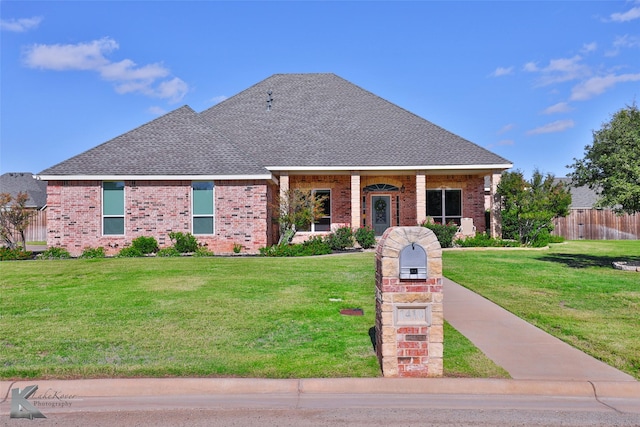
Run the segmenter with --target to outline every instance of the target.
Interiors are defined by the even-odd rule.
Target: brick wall
[[[486,230],[484,186],[484,176],[464,175],[426,175],[426,185],[427,189],[435,189],[443,187],[453,189],[462,189],[462,216],[466,218],[472,218],[477,231],[480,233]]]
[[[290,189],[312,190],[319,189],[331,189],[331,218],[332,224],[345,224],[350,225],[351,219],[351,191],[350,187],[351,181],[350,176],[346,175],[318,175],[300,176],[292,175],[290,178]]]
[[[391,176],[381,175],[360,177],[361,195],[363,203],[360,224],[351,224],[351,202],[350,175],[314,175],[304,176],[290,175],[290,188],[311,189],[331,189],[332,217],[332,223],[339,225],[347,224],[353,227],[366,225],[371,227],[371,197],[375,195],[388,195],[391,199],[391,226],[413,226],[418,224],[417,210],[416,175],[401,175]],[[474,224],[478,232],[484,232],[486,227],[485,214],[484,176],[464,175],[426,175],[426,189],[443,188],[461,189],[463,200],[463,217],[473,218]],[[387,192],[381,191],[365,193],[361,189],[374,184],[388,184],[403,190]]]
[[[373,227],[371,220],[372,216],[371,197],[377,195],[389,195],[391,200],[390,214],[391,226],[414,226],[417,224],[416,209],[416,179],[414,175],[409,175],[405,176],[365,176],[361,177],[361,187],[364,188],[371,185],[380,184],[385,184],[392,185],[404,191],[380,192],[361,193],[364,198],[363,213],[361,220],[362,225]]]
[[[50,181],[48,186],[47,233],[47,244],[66,248],[72,255],[77,256],[86,248],[104,247],[108,254],[114,254],[140,236],[151,236],[157,239],[161,247],[172,246],[168,234],[173,231],[191,232],[191,181],[125,181],[125,236],[102,236],[102,181]],[[215,193],[215,236],[196,236],[198,241],[217,253],[232,253],[234,244],[242,244],[244,252],[257,253],[259,248],[272,243],[273,229],[268,201],[272,197],[273,187],[261,181],[216,182]]]

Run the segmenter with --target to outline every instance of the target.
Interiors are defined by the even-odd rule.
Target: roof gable
[[[187,175],[265,175],[269,172],[242,153],[223,136],[203,121],[201,117],[188,106],[184,106],[135,129],[41,172],[41,175],[106,175],[110,176],[123,175],[142,175],[146,176]]]

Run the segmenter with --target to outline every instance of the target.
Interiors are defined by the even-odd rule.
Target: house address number
[[[431,305],[413,305],[411,306],[395,306],[394,320],[396,326],[431,326]]]

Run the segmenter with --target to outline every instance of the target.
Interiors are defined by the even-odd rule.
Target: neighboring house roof
[[[569,178],[556,178],[556,182],[563,182],[567,188],[569,188],[572,198],[570,208],[575,209],[593,209],[599,198],[595,190],[590,189],[588,186],[574,187],[572,185],[572,180]]]
[[[125,134],[41,172],[42,178],[51,179],[67,176],[99,176],[105,177],[128,176],[190,176],[195,177],[270,176],[270,171],[323,169],[330,170],[371,169],[506,169],[512,166],[509,161],[379,97],[333,74],[276,74],[199,114],[186,105]]]
[[[43,208],[46,204],[47,182],[35,179],[33,174],[29,172],[10,172],[0,175],[0,193],[9,193],[14,199],[21,192],[26,193],[29,197],[25,207],[36,208]]]

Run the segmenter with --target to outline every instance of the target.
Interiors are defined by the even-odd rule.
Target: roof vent
[[[273,99],[272,95],[272,91],[268,91],[267,93],[268,95],[266,103],[266,107],[267,111],[270,111],[272,106]]]

